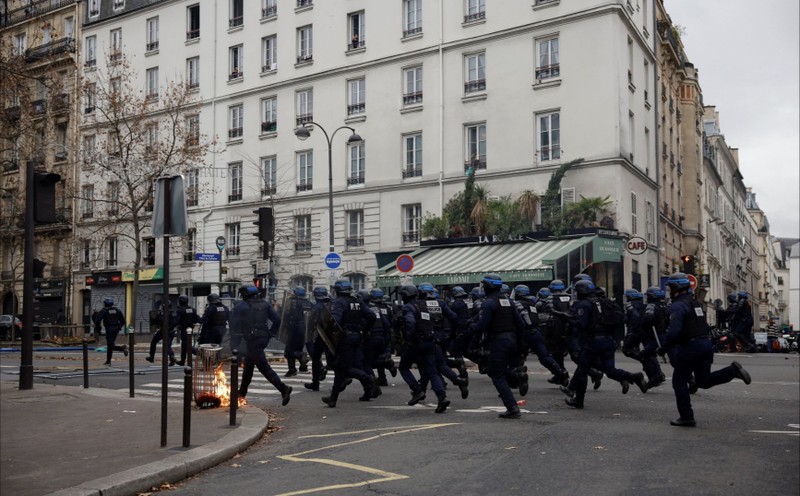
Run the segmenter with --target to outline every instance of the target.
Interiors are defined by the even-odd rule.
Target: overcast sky
[[[704,105],[714,105],[720,116],[720,126],[729,147],[739,149],[740,168],[746,186],[752,187],[759,205],[769,219],[772,235],[782,237],[800,237],[800,11],[798,0],[663,0],[674,24],[684,27],[682,38],[687,56],[698,70]]]

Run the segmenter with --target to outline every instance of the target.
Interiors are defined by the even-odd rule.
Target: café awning
[[[592,249],[591,243],[598,236],[584,236],[576,238],[546,241],[447,247],[422,248],[412,253],[414,264],[411,274],[416,282],[424,281],[436,285],[471,284],[480,282],[484,274],[491,272],[499,274],[504,281],[544,281],[553,279],[553,267],[559,260],[577,250],[582,260],[592,259],[591,252],[586,256],[586,250]],[[378,287],[391,287],[400,285],[404,274],[398,271],[393,262],[380,268],[376,280]]]

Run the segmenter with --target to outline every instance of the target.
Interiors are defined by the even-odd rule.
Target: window
[[[637,204],[638,204],[637,200],[637,196],[635,192],[631,192],[631,234],[634,236],[638,234]]]
[[[309,62],[313,60],[313,45],[312,26],[308,25],[297,29],[297,63]]]
[[[574,187],[572,188],[562,188],[561,193],[561,204],[562,208],[570,204],[575,203],[576,199],[576,191]]]
[[[227,235],[226,246],[226,255],[231,256],[238,256],[240,253],[240,223],[232,223],[230,224],[226,224],[225,230]]]
[[[18,56],[24,55],[27,48],[26,39],[26,33],[19,33],[21,34],[14,35],[12,43],[13,43],[13,55]]]
[[[274,35],[262,38],[262,47],[263,57],[262,72],[265,72],[277,70],[277,48],[276,43],[278,38]]]
[[[230,163],[228,167],[229,188],[228,202],[239,201],[242,199],[242,171],[243,173],[242,162]]]
[[[110,46],[111,50],[109,57],[110,61],[113,62],[119,60],[122,56],[122,29],[115,29],[110,31],[110,38],[111,42]]]
[[[118,261],[117,255],[118,241],[116,237],[109,237],[106,241],[106,266],[109,267],[116,266]]]
[[[268,18],[273,17],[277,15],[277,0],[263,0],[262,5],[262,18]]]
[[[350,273],[345,276],[350,280],[353,290],[357,292],[363,290],[367,289],[367,284],[366,275],[359,273]]]
[[[537,57],[535,79],[540,80],[558,77],[560,76],[559,51],[559,39],[556,37],[536,41],[538,58]]]
[[[229,28],[233,28],[235,27],[242,26],[243,22],[243,0],[230,0]]]
[[[349,151],[349,167],[348,171],[347,184],[350,185],[364,184],[365,180],[365,155],[364,142],[348,145]]]
[[[264,196],[275,195],[277,188],[277,158],[274,156],[265,157],[261,159],[263,175],[263,180],[262,195]]]
[[[229,48],[229,81],[231,80],[238,79],[243,77],[243,45],[237,45]]]
[[[64,26],[63,37],[69,39],[74,38],[74,17],[70,16],[64,19]]]
[[[538,126],[538,139],[537,141],[539,160],[541,162],[560,159],[560,115],[557,111],[552,113],[542,114],[537,116]]]
[[[646,205],[646,227],[645,238],[648,244],[655,244],[655,205],[647,200]]]
[[[296,92],[296,97],[297,107],[296,112],[297,116],[296,120],[296,124],[300,126],[313,120],[313,89],[307,89]]]
[[[201,5],[198,4],[187,7],[187,40],[191,40],[196,39],[200,37],[200,6]]]
[[[485,19],[485,0],[465,0],[465,11],[464,22],[466,23],[480,20]]]
[[[264,98],[261,102],[262,112],[261,133],[277,132],[277,97],[273,96],[274,97]]]
[[[362,114],[365,112],[365,78],[360,78],[348,81],[348,100],[347,115],[350,116]]]
[[[188,88],[193,89],[198,88],[200,83],[199,78],[199,57],[193,57],[187,59],[186,64],[187,80]]]
[[[89,10],[89,16],[91,17],[95,17],[99,15],[100,5],[100,0],[89,0],[88,4]]]
[[[145,153],[149,156],[155,154],[157,151],[159,140],[158,126],[154,123],[146,124],[145,133]]]
[[[85,41],[85,60],[84,65],[87,67],[96,67],[96,51],[97,47],[96,42],[96,36],[88,36]]]
[[[199,168],[191,168],[186,175],[186,202],[187,206],[197,206],[199,198]]]
[[[649,63],[646,61],[644,61],[644,66],[643,70],[644,78],[644,91],[643,89],[644,97],[644,101],[646,105],[649,109],[649,86],[650,82]]]
[[[194,259],[194,255],[196,251],[197,241],[197,232],[195,228],[188,228],[186,237],[183,240],[183,258],[184,262],[192,262]]]
[[[403,101],[404,105],[412,105],[422,103],[423,98],[422,81],[422,66],[417,66],[404,69],[403,71],[404,83],[404,90]]]
[[[364,213],[362,209],[346,211],[347,225],[346,248],[364,247]]]
[[[486,87],[485,74],[485,53],[478,53],[465,56],[465,93],[470,93],[482,91],[485,91]]]
[[[146,266],[151,266],[155,265],[156,259],[156,242],[155,238],[147,238],[142,239],[142,254],[143,258],[142,263]]]
[[[404,8],[405,24],[403,34],[404,37],[411,36],[422,33],[422,0],[404,0],[403,4]]]
[[[308,276],[295,276],[290,279],[290,288],[301,287],[305,289],[307,294],[311,294],[313,287],[313,279]]]
[[[363,10],[359,12],[348,14],[348,25],[349,29],[348,33],[349,37],[348,46],[348,50],[356,50],[365,46],[365,14]]]
[[[628,69],[627,73],[629,85],[633,88],[634,81],[633,68],[634,51],[633,46],[633,42],[631,38],[627,38]]]
[[[486,124],[474,124],[465,126],[465,146],[465,166],[464,164],[465,173],[471,167],[475,170],[482,169],[486,169]]]
[[[243,134],[243,106],[240,104],[229,107],[229,127],[228,134],[229,139],[241,138]]]
[[[93,162],[95,150],[96,143],[96,139],[95,135],[88,135],[84,136],[83,143],[83,162],[85,166],[89,165]]]
[[[114,98],[119,93],[122,86],[122,83],[120,77],[112,77],[110,80],[110,85],[111,97]]]
[[[146,50],[149,51],[157,50],[159,47],[159,17],[154,17],[146,20]]]
[[[108,212],[110,216],[116,216],[119,214],[120,194],[120,186],[119,182],[113,181],[108,184],[107,198],[108,204]]]
[[[199,116],[195,115],[187,116],[186,123],[187,132],[186,141],[186,146],[197,146],[199,143],[200,134],[199,121]]]
[[[87,83],[84,90],[85,108],[85,113],[88,114],[93,113],[96,107],[96,83]]]
[[[81,264],[82,268],[90,268],[93,256],[92,251],[92,243],[91,239],[84,239],[82,245]]]
[[[420,240],[420,227],[422,215],[422,209],[421,204],[411,204],[409,205],[403,205],[402,209],[403,221],[402,219],[403,225],[402,240],[403,244],[417,244]]]
[[[146,70],[146,95],[148,99],[157,99],[159,94],[159,88],[158,79],[159,71],[158,67],[154,67]]]
[[[88,219],[93,218],[94,210],[94,204],[93,200],[94,192],[94,186],[90,184],[91,185],[83,185],[81,189],[81,196],[82,200],[81,205],[81,219]]]
[[[312,190],[313,184],[313,151],[297,152],[298,181],[297,184],[297,191],[308,191]]]
[[[311,215],[300,215],[295,217],[295,252],[309,252],[311,249]]]
[[[416,133],[403,136],[404,150],[404,164],[402,174],[403,178],[418,177],[422,175],[422,133]]]
[[[125,2],[124,0],[113,0],[112,6],[114,10],[116,10],[124,8]]]

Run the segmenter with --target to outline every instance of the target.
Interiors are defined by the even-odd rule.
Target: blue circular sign
[[[333,269],[338,268],[341,264],[341,256],[334,252],[329,252],[325,257],[325,264],[328,268]]]

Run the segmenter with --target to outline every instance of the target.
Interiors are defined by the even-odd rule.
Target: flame
[[[213,395],[220,399],[220,406],[225,407],[230,406],[230,385],[228,384],[227,377],[223,368],[223,363],[219,363],[214,370],[214,376],[212,384]],[[247,404],[245,398],[239,396],[238,401],[238,406],[243,406]]]

